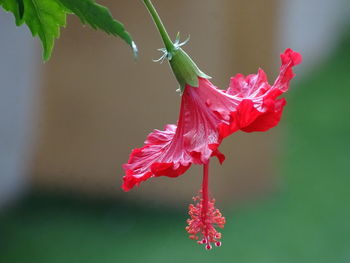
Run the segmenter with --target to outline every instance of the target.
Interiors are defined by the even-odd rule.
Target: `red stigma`
[[[193,198],[194,204],[189,204],[189,213],[190,217],[187,221],[188,225],[185,230],[189,233],[189,238],[197,241],[198,244],[203,244],[207,250],[213,249],[211,243],[214,243],[217,247],[221,246],[221,242],[219,241],[221,238],[221,234],[216,229],[216,227],[223,228],[225,223],[225,217],[223,217],[219,209],[215,208],[215,199],[209,200],[208,193],[208,164],[204,166],[204,172],[202,189],[198,195]]]

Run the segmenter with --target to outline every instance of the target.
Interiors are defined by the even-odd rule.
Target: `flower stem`
[[[173,52],[175,48],[173,43],[170,38],[165,28],[163,23],[151,1],[152,0],[143,0],[143,1],[145,5],[152,17],[157,27],[168,53],[172,53]]]

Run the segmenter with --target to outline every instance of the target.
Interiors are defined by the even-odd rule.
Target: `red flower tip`
[[[207,250],[213,249],[211,243],[214,243],[217,247],[221,246],[221,242],[219,241],[221,238],[221,234],[214,228],[216,227],[223,228],[225,223],[225,217],[223,217],[221,213],[215,206],[215,199],[207,200],[207,203],[201,193],[193,198],[194,204],[189,204],[189,211],[190,219],[187,220],[188,225],[185,230],[189,233],[189,239],[197,240],[198,244],[203,244]]]
[[[300,53],[296,52],[289,48],[285,50],[284,53],[281,54],[281,58],[282,64],[285,64],[289,62],[287,61],[292,61],[293,66],[300,64],[302,61],[302,57]]]

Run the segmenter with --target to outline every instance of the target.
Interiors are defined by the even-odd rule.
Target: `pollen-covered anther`
[[[215,228],[223,228],[225,223],[225,219],[217,208],[215,208],[215,199],[208,200],[206,204],[200,194],[194,197],[193,198],[194,204],[189,204],[189,213],[190,217],[187,221],[188,225],[186,228],[187,231],[190,235],[190,239],[197,240],[197,243],[200,244],[205,245],[205,249],[209,250],[213,248],[212,242],[216,247],[222,246],[220,240],[222,236]]]

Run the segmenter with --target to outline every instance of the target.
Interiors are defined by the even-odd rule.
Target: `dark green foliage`
[[[67,9],[71,11],[78,16],[83,24],[89,24],[92,28],[101,30],[107,33],[112,35],[121,37],[124,41],[132,47],[136,56],[137,51],[136,47],[129,33],[125,29],[124,25],[118,21],[113,18],[109,10],[105,7],[94,2],[94,0],[56,0],[63,4]]]
[[[18,4],[18,6],[19,18],[22,19],[24,15],[24,4],[23,0],[17,0]]]
[[[66,15],[70,13],[76,14],[84,24],[89,24],[92,28],[102,30],[106,33],[121,37],[133,50],[136,55],[137,49],[131,37],[122,24],[114,19],[107,8],[97,4],[92,0],[0,0],[0,5],[6,10],[13,13],[15,17],[17,27],[24,23],[28,26],[33,36],[38,36],[42,42],[43,50],[43,59],[47,61],[50,57],[54,46],[54,40],[60,36],[60,27],[66,26]]]

